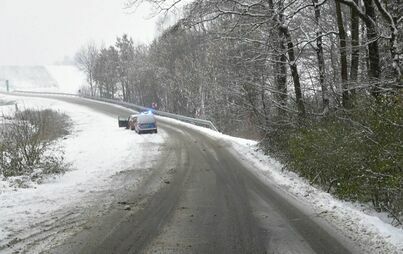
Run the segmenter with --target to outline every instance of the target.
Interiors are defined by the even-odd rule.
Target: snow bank
[[[28,229],[33,230],[34,225],[39,221],[52,216],[52,213],[65,207],[74,207],[75,203],[79,202],[84,196],[107,189],[113,189],[121,186],[114,186],[110,177],[121,171],[130,169],[141,161],[140,167],[143,169],[148,167],[159,153],[159,149],[165,138],[166,134],[162,131],[157,135],[138,135],[134,132],[117,127],[117,123],[115,118],[93,111],[88,108],[51,99],[15,97],[0,95],[0,101],[14,101],[18,103],[20,108],[24,107],[49,108],[63,112],[69,115],[74,123],[72,133],[57,143],[64,149],[66,161],[72,164],[73,169],[63,175],[48,179],[46,183],[27,189],[13,189],[8,187],[8,182],[0,179],[0,246],[14,237]],[[15,108],[13,104],[0,107],[0,111],[7,111]],[[146,151],[141,147],[146,147]],[[142,181],[139,176],[138,181]]]
[[[256,141],[233,137],[205,128],[164,117],[158,117],[166,122],[170,122],[176,125],[180,125],[197,130],[217,140],[230,143],[234,149],[233,154],[244,159],[245,166],[249,167],[254,173],[269,185],[276,185],[298,200],[312,208],[316,214],[334,226],[345,235],[361,246],[368,253],[403,253],[403,229],[399,228],[393,227],[385,214],[378,213],[369,207],[362,204],[341,201],[335,198],[331,195],[311,185],[304,179],[292,172],[283,169],[283,167],[279,162],[263,153],[257,146],[258,142]]]

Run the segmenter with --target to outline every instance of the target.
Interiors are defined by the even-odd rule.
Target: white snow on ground
[[[164,134],[145,136],[134,135],[128,131],[116,128],[116,119],[98,113],[82,107],[57,101],[31,98],[21,99],[21,97],[0,96],[0,100],[13,99],[27,106],[44,107],[58,109],[70,115],[75,123],[74,131],[68,138],[60,143],[65,148],[67,160],[72,162],[76,169],[33,189],[27,189],[15,191],[2,187],[4,183],[0,181],[0,246],[3,238],[30,225],[41,216],[48,214],[66,205],[71,205],[83,195],[93,189],[111,188],[108,184],[108,177],[121,170],[131,163],[135,163],[145,151],[137,150],[142,142],[156,142],[156,147],[164,141]],[[276,185],[297,199],[311,207],[317,215],[323,218],[360,245],[368,253],[403,253],[403,229],[394,227],[387,223],[385,214],[379,214],[364,205],[341,201],[321,190],[312,186],[305,180],[294,173],[283,169],[282,165],[259,150],[256,141],[233,137],[205,128],[192,125],[164,117],[157,117],[162,120],[197,130],[215,139],[230,143],[234,149],[234,154],[242,159],[251,170],[269,184]],[[155,155],[159,153],[155,150],[146,152]]]
[[[71,66],[67,65],[50,65],[45,67],[48,72],[56,82],[58,87],[57,90],[58,92],[69,93],[77,94],[79,89],[87,85],[86,77],[85,74],[72,65]]]
[[[77,94],[79,89],[88,84],[84,73],[79,70],[75,65],[47,65],[45,66],[0,66],[0,91],[6,91],[5,80],[9,80],[10,91],[17,90],[40,92],[49,92],[70,93]]]
[[[252,171],[266,182],[271,185],[275,184],[300,201],[313,208],[315,214],[321,217],[348,237],[359,244],[368,253],[403,253],[403,229],[394,227],[385,220],[385,214],[376,213],[373,209],[363,205],[339,200],[331,195],[311,185],[304,179],[293,172],[283,169],[283,167],[279,162],[263,153],[258,147],[258,142],[254,141],[230,136],[205,128],[164,117],[158,117],[167,122],[171,122],[176,125],[180,125],[197,130],[215,139],[231,143],[235,155],[243,159],[245,166],[250,167]],[[382,217],[385,221],[381,220]]]
[[[33,188],[23,189],[13,189],[8,187],[8,182],[0,178],[0,246],[25,230],[34,226],[36,222],[46,217],[51,217],[52,212],[68,207],[71,207],[85,195],[91,195],[91,193],[105,189],[112,189],[119,186],[111,186],[110,177],[115,174],[128,168],[142,160],[141,168],[147,168],[158,155],[160,147],[164,141],[166,134],[161,130],[158,135],[138,135],[134,132],[122,128],[118,128],[116,118],[99,113],[88,108],[55,100],[39,98],[16,97],[0,95],[0,101],[16,101],[20,108],[50,108],[68,114],[74,123],[72,133],[57,143],[64,148],[66,162],[72,163],[72,170],[67,172],[63,175],[51,178],[43,184],[37,185]],[[1,106],[0,111],[9,111],[14,108],[14,104],[6,106]],[[144,162],[144,157],[151,159]],[[147,151],[142,148],[146,147]]]

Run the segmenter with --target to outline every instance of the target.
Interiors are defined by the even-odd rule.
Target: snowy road
[[[83,196],[85,205],[77,205],[63,212],[57,211],[52,218],[45,222],[49,224],[48,233],[37,232],[28,247],[22,249],[30,252],[67,253],[362,253],[368,253],[368,249],[362,251],[363,243],[353,242],[347,235],[328,223],[320,215],[275,184],[267,184],[251,170],[251,162],[233,151],[233,143],[208,135],[186,125],[159,118],[159,135],[144,135],[142,140],[135,140],[135,146],[141,146],[142,154],[135,164],[124,170],[113,170],[117,173],[108,181],[109,187],[96,191],[93,195]],[[115,119],[117,115],[131,114],[130,110],[102,103],[62,96],[59,100],[82,107],[88,107],[96,114],[103,114]],[[139,136],[133,132],[122,130],[119,135]],[[394,253],[385,248],[372,253]]]
[[[168,134],[169,139],[163,147],[159,161],[153,172],[142,187],[132,192],[122,193],[122,202],[129,204],[131,210],[111,209],[95,221],[84,231],[67,240],[61,246],[49,252],[102,253],[282,253],[349,253],[353,250],[348,241],[318,220],[314,214],[310,214],[288,200],[277,190],[265,184],[245,167],[243,163],[230,152],[230,144],[216,141],[190,128],[165,124],[160,120],[160,128]],[[71,97],[63,100],[84,104],[105,114],[118,115],[128,114],[124,109],[87,101],[77,101]]]

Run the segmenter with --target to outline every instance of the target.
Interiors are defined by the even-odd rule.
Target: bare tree
[[[88,83],[89,83],[91,96],[95,96],[94,81],[94,71],[97,58],[98,54],[98,50],[95,45],[95,44],[91,42],[84,46],[76,53],[75,58],[75,62],[77,67],[87,75],[87,79]]]
[[[398,158],[401,145],[401,125],[398,124],[402,117],[401,91],[396,92],[402,81],[402,30],[401,6],[397,0],[200,0],[191,2],[180,0],[127,0],[132,4],[144,2],[155,4],[156,8],[164,13],[181,6],[185,3],[183,18],[161,33],[140,59],[136,54],[131,71],[132,76],[131,89],[136,91],[136,97],[142,104],[155,97],[164,110],[182,114],[209,118],[215,122],[221,131],[236,135],[250,133],[253,128],[262,140],[262,147],[284,161],[292,169],[337,195],[351,200],[372,201],[376,209],[389,211],[396,219],[401,221],[403,180]]]
[[[372,93],[374,97],[378,98],[380,94],[381,73],[381,69],[379,40],[383,38],[389,38],[389,51],[390,51],[392,67],[395,72],[395,80],[398,87],[402,87],[403,78],[402,73],[402,68],[401,64],[402,54],[401,44],[398,43],[399,38],[402,34],[401,25],[403,21],[398,1],[393,1],[386,7],[382,0],[367,0],[363,1],[363,6],[360,6],[357,1],[353,0],[335,0],[349,6],[354,10],[354,15],[358,15],[364,22],[366,26],[366,30],[368,49],[369,66],[368,67],[368,75],[374,86]],[[380,29],[382,27],[378,19],[380,16],[386,23],[386,25],[389,29],[389,35],[382,35]],[[380,14],[378,16],[377,9]]]
[[[134,49],[133,42],[132,38],[130,38],[125,34],[121,37],[122,38],[118,37],[115,45],[117,50],[119,54],[118,69],[119,76],[123,100],[127,101],[129,97],[130,89],[130,83],[129,76],[131,66],[134,64]]]

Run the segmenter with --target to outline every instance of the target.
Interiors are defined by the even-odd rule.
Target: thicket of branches
[[[46,175],[62,173],[66,170],[67,166],[64,162],[60,153],[54,153],[52,146],[53,141],[62,136],[66,135],[70,126],[70,120],[67,115],[48,109],[42,110],[29,109],[21,111],[17,111],[12,115],[3,115],[0,125],[0,176],[9,177],[13,177],[17,186],[24,186],[30,181],[40,182]]]
[[[154,102],[158,103],[160,109],[190,116],[211,119],[222,132],[238,135],[254,132],[262,138],[262,146],[280,159],[291,169],[300,173],[312,182],[343,198],[373,203],[376,209],[390,212],[398,223],[401,219],[403,207],[402,136],[403,37],[402,6],[398,0],[200,0],[184,5],[183,18],[164,32],[149,46],[134,45],[132,40],[125,35],[118,39],[115,45],[99,50],[92,69],[95,85],[89,93],[111,98],[117,98],[147,106]],[[171,10],[182,1],[148,0],[163,11]],[[144,1],[141,0],[128,1],[129,7]]]

